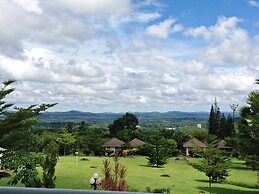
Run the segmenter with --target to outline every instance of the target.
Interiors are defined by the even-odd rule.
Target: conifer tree
[[[226,130],[227,122],[224,114],[223,112],[220,119],[219,128],[219,132],[218,136],[222,139],[223,138],[226,136]]]
[[[230,114],[229,114],[226,121],[226,136],[228,137],[232,137],[235,133],[234,129],[234,125],[233,120]]]
[[[213,105],[212,104],[209,118],[209,134],[210,134],[214,135],[219,136],[220,131],[219,127],[220,129],[220,123],[221,113],[217,103],[217,102],[216,98],[215,101]]]

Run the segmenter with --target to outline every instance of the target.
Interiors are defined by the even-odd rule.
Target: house
[[[105,155],[109,155],[113,154],[117,151],[121,151],[123,147],[125,147],[126,144],[122,141],[116,138],[113,138],[111,139],[102,145],[103,148],[104,146],[105,150]]]
[[[186,156],[187,156],[191,155],[189,153],[189,148],[203,148],[207,147],[206,144],[199,140],[195,138],[192,139],[188,141],[183,144],[183,147],[186,148]]]
[[[2,153],[1,152],[5,151],[7,149],[5,149],[1,147],[0,146],[0,159],[2,157]]]
[[[3,155],[1,152],[5,151],[7,149],[3,149],[5,148],[0,147],[0,166],[2,169],[1,164],[1,158]]]
[[[219,142],[218,141],[217,148],[224,150],[228,152],[231,152],[232,151],[232,147],[228,145],[226,141],[222,140]]]
[[[144,144],[146,143],[142,141],[137,138],[134,139],[129,142],[130,147],[134,149],[132,150],[134,150],[140,147]]]

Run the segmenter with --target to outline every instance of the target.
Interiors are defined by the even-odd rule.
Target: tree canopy
[[[247,99],[247,105],[241,108],[240,111],[241,119],[238,125],[237,140],[238,138],[238,148],[240,153],[244,158],[249,166],[251,166],[253,170],[255,170],[259,171],[259,117],[259,90],[254,90],[249,93]],[[257,80],[255,84],[259,85],[259,80]],[[259,172],[258,174],[258,183],[259,181]]]

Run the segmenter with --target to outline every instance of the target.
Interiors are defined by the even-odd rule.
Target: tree
[[[259,144],[259,92],[258,90],[254,90],[249,93],[247,99],[247,103],[248,105],[243,107],[240,109],[240,113],[241,119],[238,124],[237,136],[238,142],[238,149],[240,153],[246,161],[246,164],[253,168],[252,169],[257,171],[258,179],[258,184],[259,182],[259,148],[258,150]],[[258,84],[259,86],[259,80],[256,80],[256,84]]]
[[[113,123],[109,125],[109,132],[111,137],[117,137],[123,140],[124,141],[128,141],[133,138],[134,138],[134,133],[137,128],[138,123],[138,119],[137,118],[134,114],[130,113],[127,113],[120,118],[116,119]]]
[[[96,156],[104,155],[103,154],[104,150],[102,146],[105,142],[107,139],[106,135],[107,137],[106,131],[103,127],[99,126],[92,126],[87,128],[87,131],[82,132],[75,136],[76,138],[77,143],[76,143],[81,150],[82,150],[84,154],[89,155],[89,154],[93,154]]]
[[[220,118],[219,129],[219,134],[218,134],[221,139],[223,139],[226,135],[226,131],[227,123],[224,113],[222,113]]]
[[[217,148],[215,148],[215,143],[211,143],[207,148],[202,150],[196,151],[202,158],[202,159],[199,163],[195,163],[189,162],[188,164],[192,166],[199,171],[203,172],[208,177],[209,181],[209,187],[211,187],[211,183],[214,182],[218,182],[225,179],[230,174],[228,173],[231,163],[230,157],[228,156],[222,151]]]
[[[238,103],[233,103],[229,105],[232,111],[232,118],[234,122],[235,116],[235,112],[238,107]]]
[[[66,155],[66,151],[69,151],[74,143],[75,143],[76,140],[73,134],[68,132],[69,131],[65,128],[64,128],[59,132],[61,132],[58,138],[57,139],[57,140],[60,144],[61,147],[60,147],[63,151],[63,155]]]
[[[43,170],[42,183],[43,187],[46,188],[55,188],[55,179],[56,181],[55,172],[55,167],[57,163],[58,153],[58,145],[55,139],[46,137],[48,139],[44,141],[47,142],[46,146],[44,146],[43,150],[45,154],[45,156],[43,156],[41,160],[41,164],[40,164]]]
[[[213,135],[217,135],[218,137],[219,131],[219,127],[221,112],[220,113],[220,108],[218,106],[216,98],[214,104],[214,105],[211,106],[211,109],[209,119],[209,133]]]
[[[173,136],[173,138],[177,143],[177,149],[180,150],[182,149],[183,144],[187,141],[191,139],[191,136],[188,134],[182,131],[178,130],[177,129]]]
[[[148,145],[148,157],[147,157],[149,166],[150,165],[154,165],[157,167],[158,167],[167,163],[167,160],[171,155],[173,151],[173,150],[170,149],[172,145],[170,145],[168,141],[161,135],[160,131],[155,131],[155,133],[153,136],[153,137]]]
[[[50,104],[32,105],[26,108],[20,108],[14,107],[14,111],[8,111],[8,109],[14,105],[4,101],[5,97],[13,92],[15,88],[9,88],[11,84],[15,82],[14,80],[3,81],[3,86],[0,92],[0,116],[4,118],[0,120],[0,144],[7,149],[1,159],[4,166],[14,169],[14,175],[8,184],[16,185],[20,181],[27,187],[41,187],[41,182],[38,176],[38,172],[37,167],[40,162],[40,156],[34,151],[37,151],[34,145],[35,136],[33,127],[39,120],[38,115],[42,112],[55,105],[56,104]]]
[[[235,135],[234,124],[234,123],[232,118],[229,114],[226,121],[226,135],[227,137],[231,137]]]

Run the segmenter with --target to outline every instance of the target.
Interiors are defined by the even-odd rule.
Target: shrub
[[[159,188],[151,189],[150,187],[146,187],[146,192],[153,193],[158,193],[169,194],[170,193],[170,189],[168,188]]]
[[[114,169],[112,170],[110,163],[110,161],[106,159],[103,162],[103,170],[104,178],[101,183],[101,189],[105,190],[116,191],[126,191],[128,190],[128,186],[126,181],[125,179],[127,172],[127,171],[126,167],[120,164],[118,155],[116,154],[114,158]],[[113,174],[112,172],[113,170]]]

